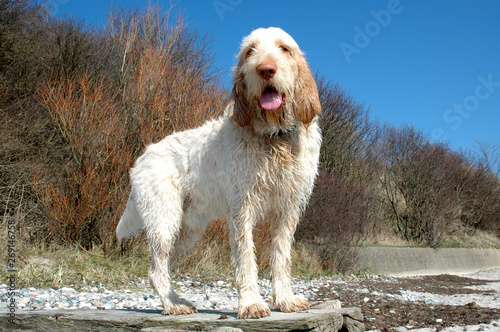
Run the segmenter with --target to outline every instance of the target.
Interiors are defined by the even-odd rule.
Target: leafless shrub
[[[387,201],[398,232],[408,241],[424,242],[431,246],[437,246],[446,230],[446,223],[449,219],[449,206],[453,197],[452,188],[448,185],[447,172],[442,158],[447,155],[445,150],[429,144],[425,136],[419,131],[409,126],[398,128],[388,126],[384,136],[385,140],[383,147],[386,165],[386,172],[381,178],[382,187],[385,192]]]
[[[34,83],[32,79],[36,76],[41,68],[40,66],[32,66],[35,64],[40,65],[41,60],[36,59],[40,43],[36,43],[36,33],[40,33],[43,37],[43,18],[46,14],[41,7],[28,0],[5,0],[0,3],[0,72],[3,77],[4,87],[8,90],[2,90],[3,97],[9,99],[3,101],[12,101],[12,96],[21,97],[25,97],[26,92],[33,91]]]
[[[481,142],[477,141],[472,151],[468,153],[464,152],[465,155],[471,155],[472,162],[471,163],[476,165],[480,165],[484,170],[497,176],[500,176],[500,144],[496,144],[487,142]]]
[[[120,91],[121,100],[126,118],[129,145],[133,145],[135,150],[141,150],[145,145],[158,141],[170,133],[199,125],[207,119],[220,114],[227,99],[226,95],[218,86],[218,80],[212,67],[213,60],[210,51],[210,44],[206,36],[200,36],[196,31],[188,29],[180,17],[173,25],[170,21],[169,12],[163,13],[157,6],[151,6],[144,12],[125,10],[115,10],[111,12],[106,31],[107,38],[111,40],[117,53],[114,64],[114,72]]]
[[[0,138],[0,207],[2,215],[2,222],[14,221],[18,230],[23,230],[17,237],[27,242],[38,237],[41,229],[36,227],[27,227],[32,219],[43,218],[43,213],[39,210],[29,177],[34,169],[30,163],[33,151],[40,151],[40,144],[38,139],[45,134],[45,119],[41,118],[37,124],[30,123],[30,119],[39,114],[39,108],[33,107],[36,103],[30,96],[34,91],[35,83],[33,83],[30,70],[38,72],[38,68],[29,62],[37,57],[32,54],[37,48],[31,42],[35,40],[34,30],[39,31],[41,18],[45,16],[43,10],[30,1],[24,0],[7,0],[0,3],[0,130],[2,134]],[[34,134],[32,130],[37,130],[39,134]]]
[[[331,271],[346,272],[354,266],[357,258],[357,252],[356,247],[361,240],[369,222],[369,206],[364,187],[340,175],[323,169],[320,173],[308,208],[296,232],[296,239],[302,243],[306,243],[316,251],[324,268]]]
[[[323,138],[320,157],[321,167],[326,169],[331,170],[350,178],[365,181],[367,176],[372,173],[373,169],[368,172],[367,171],[374,159],[372,153],[372,148],[377,139],[376,132],[369,121],[367,108],[362,104],[358,102],[351,96],[338,84],[334,84],[317,75],[317,83],[323,111],[323,115],[321,119],[321,126]]]
[[[470,235],[483,223],[491,225],[497,224],[499,207],[498,188],[498,177],[480,163],[475,163],[463,154],[451,151],[448,147],[430,143],[422,132],[407,125],[399,128],[387,126],[384,135],[384,141],[381,151],[385,159],[385,172],[381,179],[382,187],[385,193],[390,215],[398,232],[408,241],[421,242],[433,247],[438,246],[444,237],[457,229]]]
[[[85,74],[79,77],[49,80],[39,93],[40,104],[46,109],[67,146],[68,154],[62,165],[55,165],[48,164],[39,176],[43,180],[35,181],[35,188],[48,219],[48,227],[62,239],[72,244],[78,244],[88,250],[95,244],[104,245],[108,244],[112,238],[113,230],[126,198],[124,190],[128,178],[127,171],[131,161],[131,152],[125,147],[125,129],[122,125],[120,110],[115,97],[105,79],[94,79]],[[52,175],[62,167],[64,175],[57,177]]]
[[[330,197],[329,202],[319,209],[338,209],[334,217],[329,217],[327,211],[315,213],[315,219],[326,218],[333,228],[335,224],[343,229],[346,233],[329,235],[328,239],[336,237],[342,238],[338,244],[330,244],[330,248],[323,255],[329,256],[326,260],[339,259],[326,264],[341,270],[346,270],[344,266],[355,264],[354,246],[359,242],[363,234],[368,237],[366,232],[370,227],[372,232],[379,223],[378,220],[382,218],[379,189],[376,184],[381,173],[381,163],[378,156],[374,151],[379,138],[377,127],[369,121],[367,108],[362,104],[358,102],[339,85],[331,83],[324,78],[317,75],[319,94],[323,110],[323,116],[320,121],[323,138],[320,157],[321,166],[323,170],[317,183],[317,191],[326,197]],[[313,210],[319,208],[317,204],[322,204],[317,197],[312,199],[308,209]],[[319,231],[321,227],[316,228],[310,231]],[[356,204],[349,207],[349,201]],[[334,253],[339,258],[333,258]],[[345,254],[339,252],[344,250]]]
[[[460,178],[457,181],[457,207],[459,211],[460,225],[462,231],[467,234],[474,234],[477,229],[482,229],[493,232],[500,237],[500,180],[498,176],[498,167],[499,155],[496,145],[481,143],[477,146],[476,150],[463,155],[464,161]]]
[[[77,21],[52,19],[39,7],[31,6],[26,2],[5,2],[0,7],[2,17],[13,15],[12,21],[20,27],[2,30],[1,41],[12,41],[12,50],[0,49],[0,58],[4,66],[0,72],[1,96],[1,109],[2,127],[6,129],[1,141],[3,147],[0,164],[5,166],[2,170],[2,198],[11,195],[4,209],[10,216],[18,205],[12,193],[22,192],[38,207],[43,217],[31,220],[32,229],[43,229],[42,241],[62,241],[88,249],[95,245],[103,245],[106,253],[114,240],[114,227],[118,221],[128,190],[128,170],[145,145],[152,143],[175,131],[193,127],[222,111],[227,96],[215,80],[208,40],[184,25],[181,19],[171,24],[159,8],[149,8],[145,13],[121,11],[111,15],[109,28],[105,33],[87,29]],[[10,189],[15,185],[26,189],[22,191]]]

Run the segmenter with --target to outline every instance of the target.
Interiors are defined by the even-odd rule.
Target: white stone
[[[203,307],[208,308],[212,308],[214,306],[212,302],[210,301],[206,301],[203,305]]]
[[[30,298],[28,297],[24,297],[22,298],[17,302],[20,304],[25,304],[29,302],[30,302]]]
[[[103,307],[107,310],[115,309],[116,308],[116,304],[112,301],[109,301],[105,303],[102,307]]]
[[[92,308],[92,304],[89,302],[82,302],[79,304],[79,308],[82,309],[90,309]]]
[[[60,289],[62,293],[72,293],[77,291],[74,288],[70,287],[63,287]]]

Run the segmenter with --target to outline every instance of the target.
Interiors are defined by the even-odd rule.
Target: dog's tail
[[[144,226],[141,218],[138,213],[134,199],[131,193],[125,211],[116,229],[116,234],[119,244],[125,238],[129,238],[137,234]]]

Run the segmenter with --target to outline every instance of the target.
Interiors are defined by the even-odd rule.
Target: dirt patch
[[[391,331],[392,327],[404,326],[410,328],[434,327],[438,329],[453,326],[474,325],[483,323],[488,324],[492,321],[499,318],[500,313],[499,309],[482,308],[472,303],[464,306],[437,305],[430,306],[420,302],[404,302],[395,300],[382,304],[375,305],[372,303],[360,304],[361,309],[365,317],[365,323],[366,329],[378,329],[382,331]]]
[[[401,294],[408,292],[428,293],[433,294],[454,296],[458,294],[468,294],[479,297],[493,294],[497,291],[484,286],[496,281],[469,278],[450,275],[440,275],[409,278],[367,278],[340,284],[333,289],[323,288],[317,293],[319,299],[329,296],[340,300],[343,307],[360,307],[365,318],[365,325],[367,330],[376,329],[383,331],[393,331],[395,327],[403,326],[409,329],[428,327],[432,327],[438,330],[445,327],[471,325],[484,323],[488,324],[500,318],[500,308],[480,307],[474,300],[464,305],[454,305],[435,303],[420,300],[410,301],[401,300]],[[472,286],[483,286],[484,290],[468,288]]]

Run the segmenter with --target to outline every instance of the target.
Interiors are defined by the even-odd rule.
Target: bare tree
[[[478,143],[476,149],[472,151],[462,153],[465,160],[463,170],[458,184],[458,204],[460,211],[461,228],[464,233],[473,234],[479,228],[494,232],[500,236],[500,180],[498,174],[498,163],[499,159],[498,146],[493,144]]]
[[[484,169],[489,172],[496,174],[497,177],[500,176],[500,144],[497,144],[489,142],[482,142],[476,141],[475,147],[473,151],[473,157],[477,163],[481,164]]]
[[[461,167],[461,159],[453,154],[444,146],[430,144],[422,133],[409,126],[398,128],[387,126],[385,130],[383,148],[386,168],[384,174],[381,178],[381,183],[397,230],[407,241],[423,242],[431,246],[437,246],[446,232],[449,221],[453,218],[454,183],[448,178]]]
[[[356,178],[367,176],[363,169],[372,156],[371,152],[373,144],[376,140],[371,124],[368,117],[368,111],[364,105],[358,102],[337,84],[334,84],[328,81],[323,77],[316,75],[319,94],[322,106],[323,114],[321,121],[321,126],[323,138],[320,160],[322,168],[328,169],[349,177]]]

